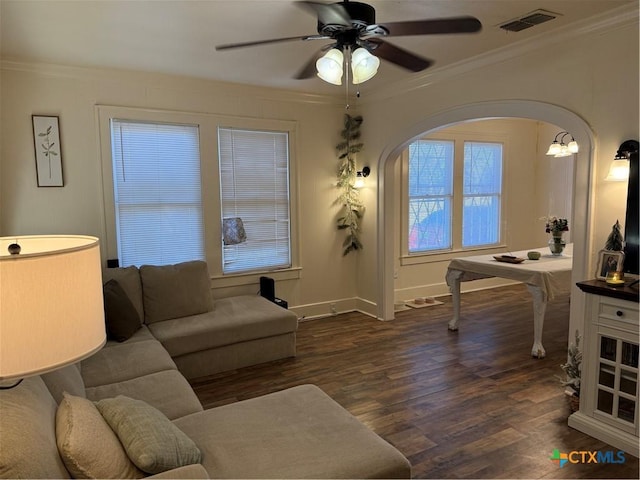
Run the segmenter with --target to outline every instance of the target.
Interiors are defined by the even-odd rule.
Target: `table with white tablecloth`
[[[483,255],[455,258],[450,262],[446,276],[446,281],[452,294],[453,306],[453,319],[448,323],[449,330],[458,330],[458,325],[460,318],[460,283],[484,278],[499,277],[518,281],[525,284],[533,298],[534,322],[534,341],[531,353],[533,357],[544,358],[546,353],[542,344],[542,333],[547,302],[553,299],[560,292],[566,290],[570,287],[572,263],[572,244],[569,244],[561,256],[550,255],[548,247],[533,249],[543,253],[539,260],[527,260],[527,250],[508,253],[512,256],[526,259],[521,263],[509,263],[497,261],[493,255]]]

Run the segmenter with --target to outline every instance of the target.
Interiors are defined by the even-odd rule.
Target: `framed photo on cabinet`
[[[596,274],[596,278],[600,280],[606,280],[608,272],[619,272],[623,270],[624,255],[623,251],[600,250],[598,257]]]
[[[60,187],[64,186],[62,163],[62,154],[60,141],[59,116],[46,116],[32,115],[36,167],[37,183],[38,187]]]

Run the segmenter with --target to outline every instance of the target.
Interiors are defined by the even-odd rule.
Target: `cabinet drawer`
[[[598,323],[611,325],[610,321],[621,322],[630,327],[631,331],[638,332],[638,326],[640,322],[639,315],[638,304],[611,298],[604,298],[600,298],[598,313]]]

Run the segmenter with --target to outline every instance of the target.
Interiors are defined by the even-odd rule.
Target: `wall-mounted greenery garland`
[[[359,197],[359,191],[355,186],[357,171],[355,159],[355,155],[363,149],[363,143],[359,141],[360,135],[360,127],[363,121],[362,116],[351,116],[345,113],[344,122],[344,128],[341,133],[342,141],[335,146],[339,157],[337,177],[337,188],[341,191],[334,204],[341,204],[341,209],[337,223],[338,230],[347,230],[347,236],[343,244],[343,256],[352,251],[364,248],[359,238],[360,222],[364,213],[364,207]]]

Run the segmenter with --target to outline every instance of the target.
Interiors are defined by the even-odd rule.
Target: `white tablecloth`
[[[521,258],[525,258],[525,261],[519,264],[514,264],[496,261],[493,254],[458,258],[451,260],[448,269],[463,272],[460,281],[468,281],[485,278],[496,277],[512,279],[540,288],[547,300],[553,299],[558,292],[565,291],[570,284],[571,277],[573,244],[568,244],[565,250],[561,256],[550,255],[548,246],[522,251],[512,252],[508,254]],[[539,251],[543,254],[539,260],[528,260],[527,252],[531,250]],[[448,277],[446,282],[451,285]]]

